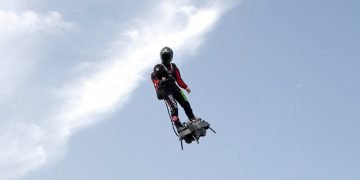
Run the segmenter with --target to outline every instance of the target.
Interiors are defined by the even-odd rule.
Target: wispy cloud
[[[66,142],[76,130],[98,122],[104,120],[103,116],[119,109],[124,105],[133,91],[144,78],[148,78],[148,72],[159,60],[159,50],[165,45],[174,48],[176,59],[195,52],[204,41],[207,33],[212,30],[225,10],[226,6],[213,3],[206,4],[195,4],[191,1],[175,1],[159,2],[154,10],[131,22],[129,27],[124,31],[120,30],[118,35],[114,35],[114,41],[110,42],[109,48],[104,52],[96,52],[106,54],[107,58],[101,59],[101,63],[92,64],[95,68],[85,69],[74,79],[69,83],[62,85],[65,88],[56,90],[59,101],[53,105],[52,113],[40,120],[27,122],[20,120],[15,123],[8,123],[0,127],[0,178],[7,179],[22,176],[28,172],[60,158],[66,150]],[[66,29],[71,28],[71,23],[53,23],[54,27]],[[23,21],[15,20],[18,28],[27,27]],[[58,15],[50,15],[52,23],[61,20]],[[27,29],[41,31],[45,31],[36,27]],[[80,67],[84,67],[84,64],[76,64]],[[32,20],[38,24],[42,24],[36,20]]]
[[[136,88],[146,71],[159,61],[159,50],[166,45],[172,47],[175,51],[177,57],[184,55],[185,51],[194,52],[203,41],[206,33],[211,30],[220,16],[220,12],[216,7],[203,8],[199,8],[186,3],[177,5],[173,3],[163,3],[159,12],[143,21],[138,21],[130,30],[123,32],[108,51],[109,56],[105,61],[100,70],[75,81],[76,86],[72,84],[67,88],[68,96],[68,103],[66,103],[64,111],[60,113],[63,119],[68,119],[75,128],[78,125],[86,124],[94,120],[94,115],[105,113],[123,104],[134,89]],[[126,42],[126,46],[122,45]],[[70,123],[65,124],[70,126]]]
[[[0,116],[0,179],[8,179],[19,176],[40,165],[47,161],[46,151],[41,145],[44,139],[44,134],[39,126],[31,122],[36,121],[31,119],[30,109],[23,114],[20,110],[16,108],[17,103],[27,104],[26,99],[22,99],[19,93],[29,89],[24,89],[24,84],[37,82],[31,78],[39,59],[38,53],[47,48],[40,46],[41,39],[42,34],[57,34],[78,28],[76,24],[65,21],[59,12],[52,12],[45,14],[36,13],[35,11],[18,12],[12,11],[4,11],[0,10],[0,50],[1,54],[0,63],[0,83],[2,88],[0,90],[0,105],[1,109]],[[18,102],[13,100],[18,98]],[[37,111],[41,111],[40,107]]]
[[[24,33],[45,32],[50,33],[70,30],[76,27],[76,25],[72,23],[64,21],[60,13],[54,11],[47,14],[42,15],[30,10],[25,12],[19,13],[12,11],[6,11],[0,10],[0,33]]]
[[[36,53],[42,49],[39,45],[42,34],[60,34],[64,32],[76,30],[79,27],[75,24],[64,20],[61,14],[57,12],[52,12],[44,14],[29,10],[24,12],[8,11],[0,10],[0,50],[1,54],[0,63],[0,84],[4,87],[0,89],[0,104],[6,99],[16,92],[17,85],[24,81],[32,70],[38,59]]]

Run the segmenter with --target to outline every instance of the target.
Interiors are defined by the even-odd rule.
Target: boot
[[[193,118],[189,119],[189,121],[194,121],[194,120],[198,119],[197,117],[193,117]],[[200,118],[199,119],[200,119]]]
[[[180,121],[180,120],[174,122],[176,128],[178,132],[178,133],[182,131],[184,127],[184,126]]]

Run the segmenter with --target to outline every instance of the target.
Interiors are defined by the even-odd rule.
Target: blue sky
[[[71,1],[52,2],[31,0],[26,3],[15,1],[11,4],[0,1],[0,17],[15,17],[12,22],[0,20],[2,27],[12,27],[1,31],[0,48],[5,53],[0,63],[0,82],[5,88],[1,89],[0,168],[0,179],[52,180],[63,179],[183,179],[189,173],[188,179],[198,179],[295,180],[299,179],[354,180],[360,178],[359,133],[360,87],[358,82],[360,63],[360,46],[359,1],[324,1],[246,0],[238,4],[227,1],[206,1],[165,3],[161,1],[92,1],[75,3]],[[208,120],[218,132],[215,136],[211,133],[198,144],[185,145],[185,151],[181,151],[177,139],[173,134],[163,101],[157,101],[149,76],[151,67],[158,62],[158,52],[164,43],[175,49],[174,61],[178,64],[184,79],[193,91],[188,97],[196,115]],[[202,19],[201,12],[209,13]],[[190,26],[193,20],[198,26]],[[33,15],[23,15],[30,11]],[[180,116],[185,119],[183,111]]]

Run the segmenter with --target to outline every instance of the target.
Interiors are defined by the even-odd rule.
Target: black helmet
[[[170,61],[171,62],[173,57],[173,53],[172,49],[168,47],[165,47],[161,49],[160,54],[161,59],[163,64],[166,65],[170,65]]]

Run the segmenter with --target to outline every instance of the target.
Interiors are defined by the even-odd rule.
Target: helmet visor
[[[163,63],[170,63],[171,59],[171,54],[169,53],[163,53],[162,55],[161,53],[161,58]]]

